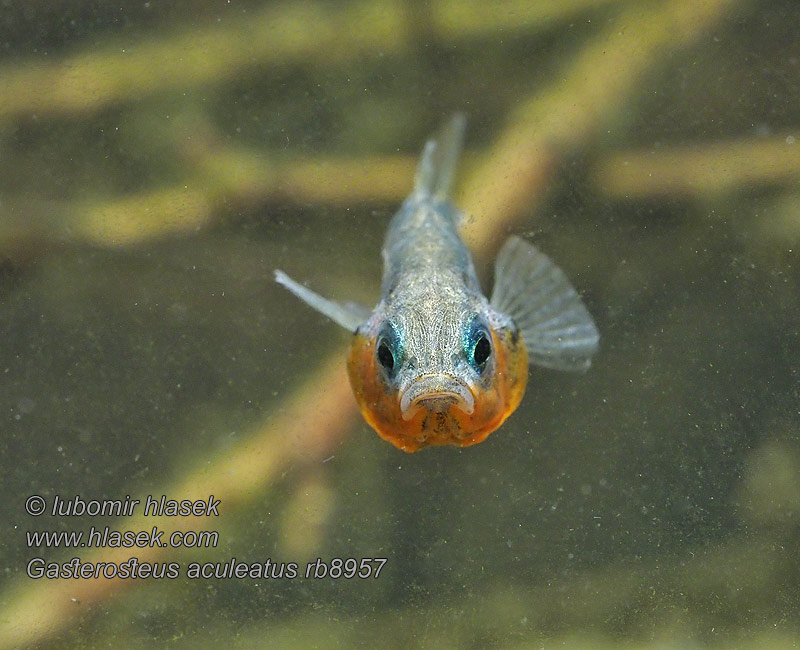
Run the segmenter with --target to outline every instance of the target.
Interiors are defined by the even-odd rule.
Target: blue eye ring
[[[377,337],[375,349],[376,357],[379,365],[388,376],[393,376],[399,368],[402,357],[402,347],[400,343],[400,338],[393,324],[388,320],[381,329]]]
[[[492,339],[490,331],[485,321],[476,314],[471,320],[467,328],[464,343],[464,350],[468,361],[475,370],[480,373],[484,373],[492,354]]]

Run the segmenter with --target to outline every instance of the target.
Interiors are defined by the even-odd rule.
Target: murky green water
[[[599,0],[493,6],[448,3],[154,2],[114,5],[67,0],[52,5],[8,2],[0,18],[0,261],[0,517],[0,648],[352,648],[791,648],[800,642],[798,551],[800,511],[799,383],[800,107],[800,9],[788,1],[631,2]],[[532,240],[564,268],[599,324],[602,349],[584,376],[532,368],[526,397],[516,413],[481,445],[404,454],[381,440],[357,414],[341,373],[348,335],[276,286],[271,275],[278,266],[326,296],[372,303],[378,297],[383,231],[412,182],[413,161],[426,137],[456,109],[468,113],[468,142],[456,200],[468,210],[468,227],[489,223],[488,234],[468,230],[487,288],[495,246],[511,231]],[[28,539],[29,532],[113,531],[217,532],[215,548],[57,548]],[[153,566],[174,564],[179,577],[115,580],[30,578],[40,564],[123,564],[134,557]],[[146,497],[204,500],[220,497],[219,515],[185,520],[141,516]],[[135,518],[51,515],[54,499],[122,500],[141,499]],[[338,577],[336,558],[364,561],[370,577]],[[30,496],[41,496],[48,511],[38,517],[25,513]],[[208,577],[188,577],[194,562]]]

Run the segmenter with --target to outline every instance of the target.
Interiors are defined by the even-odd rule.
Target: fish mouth
[[[435,412],[446,412],[451,406],[455,406],[470,416],[474,411],[475,400],[471,390],[463,381],[446,374],[434,374],[430,375],[423,375],[414,380],[400,395],[400,407],[403,419],[408,422],[422,409]]]

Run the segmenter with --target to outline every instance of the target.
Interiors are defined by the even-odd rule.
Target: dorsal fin
[[[416,193],[427,195],[440,200],[446,199],[449,195],[453,180],[457,163],[462,149],[466,120],[464,114],[456,113],[445,125],[436,139],[429,140],[424,147],[416,172],[414,189]]]

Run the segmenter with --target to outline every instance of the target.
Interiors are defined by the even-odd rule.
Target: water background
[[[0,577],[0,647],[347,648],[792,648],[800,640],[798,554],[800,510],[799,398],[800,246],[800,9],[794,1],[633,2],[594,0],[529,4],[186,1],[119,3],[64,0],[55,3],[7,2],[0,15],[0,297]],[[586,375],[532,369],[525,400],[508,422],[479,446],[404,454],[381,440],[358,416],[341,374],[348,335],[272,282],[278,267],[325,296],[373,304],[379,292],[381,241],[388,221],[411,185],[413,165],[424,141],[456,110],[468,114],[467,149],[456,192],[485,287],[491,287],[493,251],[508,233],[522,234],[554,258],[578,288],[601,330],[601,350]],[[28,548],[24,531],[143,527],[117,518],[28,516],[23,507],[29,495],[114,499],[164,494],[179,499],[221,493],[221,518],[176,526],[219,531],[217,548],[162,551],[151,561],[276,563],[338,558],[387,558],[379,579],[146,579],[103,587],[96,581],[31,580],[24,573],[30,558],[104,560],[102,552]]]

